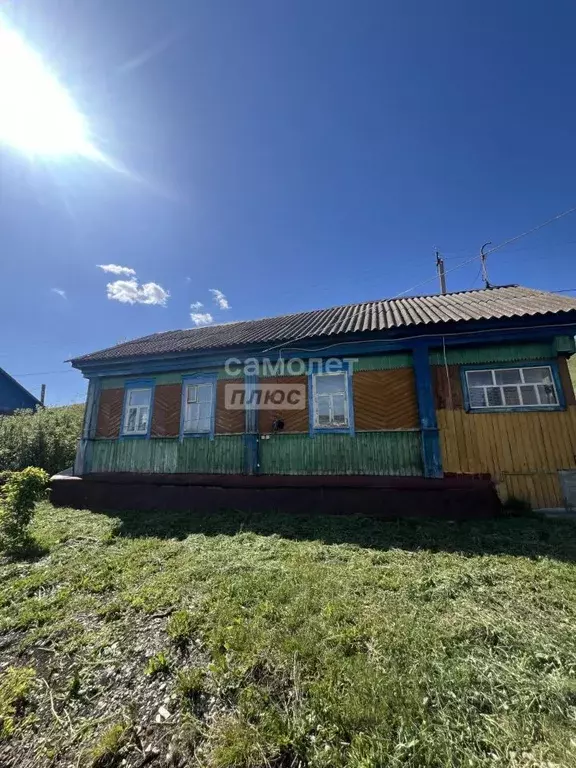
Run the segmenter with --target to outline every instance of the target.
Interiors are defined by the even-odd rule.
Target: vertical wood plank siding
[[[124,389],[111,389],[107,390],[103,390],[100,394],[96,432],[96,437],[107,438],[117,438],[120,433],[120,424],[122,416],[124,393]]]
[[[280,418],[284,420],[284,427],[283,432],[288,433],[309,433],[309,425],[308,394],[307,390],[308,378],[304,376],[286,376],[271,378],[260,379],[258,383],[260,385],[279,384],[283,387],[287,385],[303,386],[305,393],[305,408],[296,410],[292,409],[284,410],[280,409],[274,410],[267,410],[261,409],[258,413],[258,432],[262,434],[272,433],[272,424],[276,418]]]
[[[381,430],[410,429],[419,427],[418,410],[415,387],[414,372],[411,367],[387,370],[358,371],[353,377],[353,391],[355,424],[356,430]]]
[[[320,474],[354,475],[358,474],[416,476],[422,475],[422,467],[419,431],[359,432],[354,435],[321,434],[311,438],[306,435],[292,434],[277,434],[266,440],[260,440],[260,474],[278,474],[309,475]]]
[[[225,409],[225,387],[229,385],[244,385],[244,379],[230,379],[226,380],[218,380],[217,384],[216,393],[215,430],[216,434],[226,434],[243,433],[245,428],[245,409]]]
[[[438,416],[444,471],[450,473],[490,473],[501,486],[504,495],[514,495],[528,500],[535,508],[556,507],[562,506],[562,497],[557,470],[576,468],[576,406],[572,405],[567,411],[512,413],[467,413],[462,410],[439,410]]]
[[[90,472],[125,472],[170,473],[180,472],[191,473],[242,473],[244,460],[243,437],[239,435],[220,436],[213,440],[206,438],[189,438],[182,440],[157,438],[153,440],[94,440]]]
[[[162,437],[178,437],[180,428],[180,418],[182,389],[180,384],[163,384],[155,386],[152,416],[151,433],[151,437],[155,438]]]

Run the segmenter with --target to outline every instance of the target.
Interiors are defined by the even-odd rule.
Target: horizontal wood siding
[[[382,475],[417,476],[422,474],[421,449],[421,439],[419,431],[394,431],[390,432],[360,432],[355,435],[321,434],[311,438],[307,435],[289,434],[277,434],[266,440],[260,440],[260,474],[345,475]]]
[[[258,381],[258,385],[267,385],[280,384],[283,388],[287,385],[304,386],[305,390],[305,407],[302,409],[290,409],[286,410],[280,409],[271,410],[265,409],[260,409],[258,413],[258,431],[262,434],[271,433],[274,420],[280,417],[284,422],[284,427],[283,432],[288,433],[309,433],[308,386],[308,376],[284,376],[274,378],[263,378]]]
[[[244,385],[244,379],[229,379],[217,381],[216,397],[215,430],[217,434],[226,434],[243,433],[245,430],[245,409],[234,410],[225,408],[225,387],[229,385]]]
[[[151,437],[178,437],[180,429],[180,420],[182,389],[180,384],[164,384],[155,386],[152,417],[151,432]]]
[[[101,391],[99,399],[97,424],[96,429],[96,437],[109,438],[115,438],[119,436],[122,415],[124,395],[124,389],[110,389]]]
[[[566,411],[546,412],[484,413],[467,413],[461,410],[438,410],[438,418],[444,473],[489,473],[501,485],[500,489],[504,495],[512,495],[527,499],[536,508],[563,506],[558,474],[558,470],[576,468],[576,406],[572,405]]]
[[[355,427],[359,430],[386,430],[419,428],[419,423],[414,374],[412,367],[386,370],[359,371],[353,375],[353,390]]]

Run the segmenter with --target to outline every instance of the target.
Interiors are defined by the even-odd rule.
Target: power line
[[[539,230],[548,225],[572,213],[576,212],[576,206],[567,210],[524,232],[501,243],[484,253],[484,257],[534,232]],[[437,279],[438,277],[434,276],[412,286],[408,289],[400,293],[396,294],[393,298],[397,298],[412,292],[412,291]],[[461,268],[482,257],[478,254],[445,271],[445,274],[447,274]]]

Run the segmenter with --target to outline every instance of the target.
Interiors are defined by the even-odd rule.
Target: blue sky
[[[45,380],[51,404],[82,400],[85,388],[81,374],[69,371],[64,359],[151,332],[193,326],[190,305],[199,301],[215,321],[232,321],[396,295],[435,274],[434,246],[445,254],[447,269],[474,255],[486,240],[497,244],[576,204],[575,7],[570,3],[489,2],[348,0],[83,0],[20,0],[4,6],[8,18],[53,69],[87,117],[99,147],[128,173],[88,161],[32,162],[9,147],[0,147],[0,260],[2,280],[0,364],[36,394]],[[576,288],[576,218],[574,214],[489,257],[490,276],[494,284],[516,282],[548,289]],[[125,266],[135,271],[139,287],[152,282],[170,294],[164,305],[120,302],[126,288],[107,293],[107,283],[135,278],[102,271],[97,264]],[[448,275],[449,290],[480,287],[477,261]],[[222,309],[209,289],[222,291],[230,308]],[[415,292],[436,291],[432,281]]]

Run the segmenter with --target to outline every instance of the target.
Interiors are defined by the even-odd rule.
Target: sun
[[[97,159],[100,155],[92,144],[86,119],[77,108],[67,91],[45,65],[41,58],[7,22],[0,13],[0,142],[32,156],[60,157],[74,155]]]

